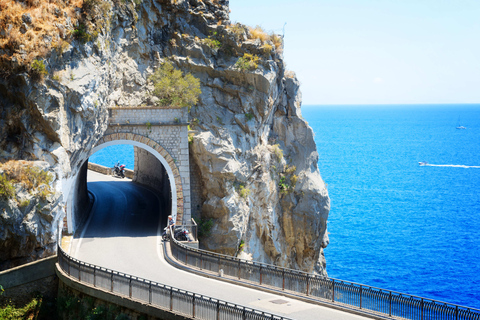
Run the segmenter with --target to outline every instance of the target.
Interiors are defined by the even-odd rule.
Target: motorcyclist
[[[168,235],[170,234],[170,228],[174,228],[175,226],[175,221],[174,221],[172,216],[170,214],[168,217],[168,221],[167,226],[168,227],[164,228],[164,233],[163,231],[162,237],[164,240],[168,239]]]

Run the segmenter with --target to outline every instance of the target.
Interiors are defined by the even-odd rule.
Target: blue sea
[[[127,169],[134,170],[134,149],[132,145],[119,145],[121,144],[107,147],[96,152],[89,158],[89,162],[99,164],[108,167],[112,167],[118,162],[125,165]]]
[[[302,106],[302,115],[313,129],[318,150],[320,174],[327,184],[331,202],[331,209],[328,221],[330,244],[325,250],[328,273],[331,277],[480,309],[480,105],[389,105],[385,106]],[[93,155],[90,161],[112,167],[118,160],[133,170],[133,147],[124,145],[105,148]],[[418,166],[420,161],[425,161],[432,165]],[[463,131],[455,128],[460,125],[466,127]]]
[[[332,277],[480,309],[480,105],[411,105],[403,106],[302,106],[302,115],[314,130],[319,156],[319,167],[322,177],[327,184],[331,202],[331,209],[328,221],[330,243],[325,251],[328,275]],[[419,161],[425,161],[436,166],[419,166]],[[466,127],[463,131],[455,128],[459,125]]]

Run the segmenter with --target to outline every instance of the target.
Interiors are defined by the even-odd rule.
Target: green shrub
[[[290,188],[290,187],[287,183],[286,177],[282,176],[280,179],[279,183],[278,185],[282,194],[287,194]]]
[[[25,174],[30,182],[32,188],[37,188],[42,185],[47,185],[47,186],[53,181],[53,177],[51,173],[47,171],[41,170],[40,168],[36,167],[25,167]]]
[[[250,194],[250,189],[246,188],[242,185],[240,185],[239,189],[239,193],[240,197],[245,198],[249,196]]]
[[[213,49],[219,49],[221,46],[221,42],[215,39],[211,38],[211,36],[209,36],[209,37],[202,40],[202,42],[208,46]]]
[[[118,315],[115,319],[116,320],[128,320],[132,319],[126,314],[122,313]],[[139,317],[138,320],[146,320],[147,318],[143,315]]]
[[[60,82],[61,78],[59,74],[57,73],[56,73],[52,76],[52,80],[54,80],[58,82]]]
[[[43,80],[44,76],[47,75],[48,75],[48,70],[47,72],[46,67],[43,61],[35,59],[32,63],[31,66],[31,75],[34,80]]]
[[[244,240],[241,240],[238,248],[238,252],[242,252],[244,248],[245,244]]]
[[[161,106],[169,106],[178,108],[185,107],[189,108],[193,105],[197,103],[199,95],[201,94],[200,84],[200,80],[189,73],[185,75],[183,75],[182,71],[175,69],[170,62],[165,62],[148,78],[154,83],[154,88],[153,95],[160,99],[159,104]]]
[[[92,35],[91,35],[87,32],[87,28],[83,24],[79,24],[72,32],[73,36],[77,39],[84,43],[86,43],[92,41],[93,39]]]
[[[14,197],[15,195],[15,189],[11,181],[10,182],[5,174],[0,174],[0,197],[4,199],[9,199]]]
[[[250,113],[245,113],[245,117],[247,122],[253,119],[254,117],[254,115]]]
[[[259,57],[256,55],[245,53],[243,57],[240,57],[237,61],[235,65],[236,68],[242,71],[252,71],[257,69],[258,65]]]
[[[194,218],[198,228],[198,238],[205,238],[210,236],[211,234],[211,230],[213,226],[214,221],[210,218],[211,219],[198,218]]]
[[[19,207],[24,208],[28,206],[29,206],[30,202],[30,200],[28,199],[26,199],[19,202]]]
[[[0,310],[0,319],[5,320],[28,319],[36,319],[40,309],[42,303],[42,299],[34,298],[28,303],[23,307],[16,307],[10,303],[4,306]]]

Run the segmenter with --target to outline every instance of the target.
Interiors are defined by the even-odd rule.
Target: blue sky
[[[240,22],[251,26],[260,25],[266,30],[281,34],[285,22],[285,58],[288,69],[295,71],[302,85],[303,104],[404,104],[427,103],[480,103],[480,0],[265,0],[230,0],[231,22]]]

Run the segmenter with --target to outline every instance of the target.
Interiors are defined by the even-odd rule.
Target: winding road
[[[95,200],[90,217],[80,235],[72,241],[70,252],[72,256],[82,261],[182,289],[274,314],[294,319],[329,320],[340,319],[351,320],[368,318],[300,301],[286,297],[252,289],[192,274],[174,267],[167,263],[163,256],[163,249],[160,234],[166,221],[166,213],[160,211],[162,207],[159,199],[152,190],[124,179],[119,179],[88,171],[88,188]],[[278,304],[278,300],[282,300],[286,303]]]

